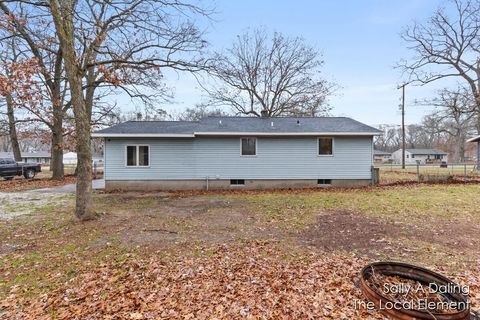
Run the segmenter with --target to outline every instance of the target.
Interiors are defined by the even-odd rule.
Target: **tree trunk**
[[[52,179],[62,179],[64,176],[63,151],[63,134],[62,130],[63,124],[63,119],[60,118],[55,122],[53,127],[51,128],[52,132],[52,137],[51,158],[50,169],[52,172]],[[57,121],[60,120],[60,123]]]
[[[462,132],[461,131],[457,131],[454,136],[454,142],[452,159],[454,163],[459,163],[464,161],[465,145],[465,140]]]
[[[480,136],[480,111],[478,111],[476,117],[476,126],[477,134],[479,134]],[[480,110],[480,107],[479,108]]]
[[[91,138],[91,120],[88,115],[85,102],[83,95],[82,80],[81,74],[77,72],[74,64],[75,60],[65,56],[65,64],[69,80],[71,91],[72,102],[75,120],[76,136],[77,166],[76,170],[77,174],[76,193],[76,209],[75,213],[77,218],[84,221],[94,219],[95,215],[92,209],[91,199],[92,191],[92,171]]]
[[[477,143],[477,170],[479,170],[480,172],[480,141],[478,142]]]
[[[21,152],[19,144],[18,139],[16,128],[16,123],[14,115],[14,106],[12,97],[8,94],[6,96],[7,110],[8,124],[9,130],[9,134],[11,142],[12,149],[14,156],[15,161],[20,162],[22,161]]]
[[[65,99],[62,96],[61,88],[62,76],[61,78],[63,63],[62,65],[63,57],[61,49],[59,49],[55,60],[55,67],[54,78],[51,85],[51,95],[53,96],[52,103],[53,120],[50,128],[52,132],[51,164],[50,169],[52,172],[52,179],[62,179],[64,175],[63,152],[64,148],[63,143],[63,123],[65,112],[63,103]]]
[[[91,122],[86,109],[82,88],[82,79],[78,72],[75,76],[69,78],[72,96],[72,103],[75,117],[76,137],[77,166],[76,171],[77,180],[76,187],[76,208],[75,213],[77,218],[82,221],[94,219],[95,215],[92,209],[91,197],[92,193],[92,171],[91,138]],[[65,58],[66,65],[70,62]]]
[[[76,216],[81,220],[89,220],[94,218],[95,216],[92,210],[91,202],[92,186],[92,161],[90,135],[90,119],[87,118],[83,108],[81,115],[77,115],[80,112],[75,112],[76,114],[77,149],[77,165],[76,172],[77,170],[76,199]]]
[[[92,164],[90,134],[91,126],[91,120],[87,111],[83,94],[82,71],[76,56],[73,15],[76,2],[64,0],[52,0],[50,3],[50,8],[62,49],[66,74],[70,87],[71,100],[74,113],[75,123],[77,162],[76,205],[75,214],[78,219],[83,220],[89,220],[96,217],[92,209]]]

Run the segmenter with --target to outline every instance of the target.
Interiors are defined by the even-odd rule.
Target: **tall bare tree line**
[[[463,88],[451,89],[446,88],[439,91],[434,99],[426,99],[415,103],[419,105],[433,107],[433,111],[422,119],[420,123],[406,126],[406,148],[438,148],[448,152],[454,162],[463,162],[465,159],[466,139],[476,132],[476,113],[472,112],[475,103],[468,91]],[[392,126],[384,125],[380,127],[385,133],[376,139],[375,146],[379,150],[394,151],[402,148],[401,137],[401,129],[397,126]]]
[[[269,34],[266,29],[258,28],[238,36],[231,47],[223,52],[215,52],[207,64],[209,75],[213,76],[207,85],[202,85],[210,98],[207,103],[214,106],[230,106],[234,113],[251,116],[313,116],[326,115],[330,109],[328,102],[328,98],[335,90],[337,86],[332,82],[325,79],[321,74],[321,69],[324,63],[321,53],[316,48],[309,46],[301,37],[288,37],[278,33]]]
[[[449,0],[441,7],[425,22],[417,22],[405,29],[402,34],[402,38],[412,53],[412,56],[400,62],[398,66],[408,78],[408,82],[423,85],[448,79],[455,79],[465,91],[465,95],[471,97],[472,105],[467,112],[475,115],[477,133],[480,133],[480,0]]]

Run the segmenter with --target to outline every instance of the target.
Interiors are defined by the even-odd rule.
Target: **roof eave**
[[[480,135],[478,136],[477,136],[467,140],[467,142],[480,142]]]
[[[131,133],[102,133],[96,132],[98,133],[92,133],[91,137],[96,138],[191,138],[195,137],[194,134],[149,134],[141,133],[137,134]]]
[[[129,133],[107,133],[95,132],[90,135],[94,138],[193,138],[196,136],[375,136],[383,134],[379,132],[195,132],[192,134],[161,134]]]
[[[195,136],[328,136],[373,136],[380,135],[383,133],[377,132],[194,132]]]

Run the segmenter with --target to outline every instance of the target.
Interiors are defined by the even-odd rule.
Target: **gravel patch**
[[[21,192],[17,192],[13,193],[9,192],[0,192],[0,220],[8,220],[20,216],[35,213],[37,209],[55,202],[55,205],[60,205],[67,201],[68,196],[60,193],[40,193],[32,191],[25,191]]]

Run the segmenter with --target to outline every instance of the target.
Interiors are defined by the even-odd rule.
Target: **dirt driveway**
[[[5,219],[11,219],[15,217],[34,213],[49,206],[60,206],[63,204],[67,203],[73,198],[73,194],[75,191],[75,184],[71,183],[68,184],[25,191],[5,192],[0,192],[0,220]],[[104,189],[104,179],[92,180],[92,185],[94,189]],[[10,182],[2,182],[6,184]]]

